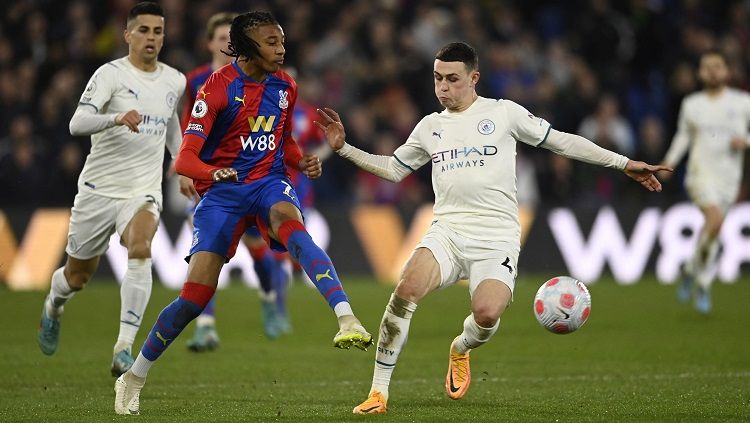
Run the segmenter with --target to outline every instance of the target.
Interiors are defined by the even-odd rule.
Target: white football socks
[[[51,286],[49,294],[46,299],[45,302],[46,313],[49,318],[57,319],[63,314],[63,306],[75,293],[77,291],[72,289],[64,275],[64,266],[54,271],[51,280]]]
[[[334,312],[337,317],[337,318],[348,315],[354,315],[353,311],[349,302],[345,301],[341,301],[334,306]]]
[[[718,239],[714,239],[706,248],[704,255],[704,260],[701,266],[697,268],[695,275],[696,281],[702,288],[707,289],[711,287],[716,271],[716,265],[719,248],[719,243]]]
[[[390,380],[399,355],[407,340],[411,318],[418,305],[399,297],[393,292],[386,307],[380,326],[371,392],[379,391],[387,401]]]
[[[120,328],[117,342],[114,348],[114,352],[116,353],[124,349],[130,350],[142,321],[143,316],[151,294],[152,286],[152,274],[151,267],[152,261],[149,257],[145,259],[128,259],[128,267],[120,289],[121,298]]]
[[[451,351],[461,354],[466,354],[469,350],[474,349],[488,342],[489,340],[499,328],[500,320],[498,320],[494,326],[490,328],[486,328],[479,326],[476,322],[472,312],[472,314],[468,315],[463,324],[464,330],[454,342],[451,347]]]
[[[215,315],[205,314],[202,313],[195,319],[197,328],[198,327],[215,326]]]
[[[719,246],[718,238],[709,238],[707,233],[701,231],[697,245],[693,256],[686,268],[687,271],[695,277],[698,284],[705,289],[709,288],[713,280],[715,263],[718,254]]]
[[[155,361],[151,361],[147,359],[140,353],[139,353],[129,371],[137,377],[142,378],[146,378],[148,372]]]

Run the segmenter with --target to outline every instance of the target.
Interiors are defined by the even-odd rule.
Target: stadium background
[[[171,0],[161,2],[166,14],[166,41],[159,59],[185,72],[207,61],[204,29],[207,18],[217,11],[264,7],[274,12],[286,30],[286,64],[297,72],[302,99],[314,105],[334,107],[344,116],[349,142],[374,153],[389,154],[404,140],[421,117],[440,108],[433,94],[430,71],[435,51],[446,42],[459,39],[477,46],[480,56],[480,96],[513,99],[549,121],[559,130],[578,133],[629,157],[655,163],[661,161],[672,137],[681,98],[699,88],[695,73],[697,57],[710,48],[720,49],[729,59],[733,85],[748,89],[747,65],[750,59],[750,1],[648,0],[616,1],[373,1],[256,2]],[[16,288],[44,287],[52,270],[63,258],[67,213],[76,191],[76,181],[90,144],[88,137],[72,137],[67,124],[88,77],[100,64],[127,53],[121,34],[131,0],[100,1],[5,1],[0,7],[0,184],[2,188],[0,230],[0,277]],[[646,272],[656,272],[660,281],[673,281],[680,261],[685,259],[701,217],[685,203],[680,168],[661,194],[650,194],[621,175],[518,144],[519,199],[523,209],[525,245],[519,266],[522,273],[568,273],[593,283],[604,272],[613,272],[616,280],[630,284]],[[329,226],[328,250],[343,273],[373,274],[390,281],[429,218],[422,213],[432,200],[428,165],[397,186],[360,171],[346,161],[335,157],[324,163],[324,176],[315,182],[316,206]],[[735,281],[748,258],[748,205],[737,207],[722,238],[733,253],[721,262],[720,280]],[[184,219],[183,202],[166,177],[162,240],[174,259]],[[124,252],[115,246],[99,274],[117,273],[116,255]],[[748,184],[744,183],[740,200],[748,199]]]
[[[750,232],[747,182],[723,234],[720,280],[740,282],[714,288],[714,310],[707,317],[676,301],[672,281],[678,264],[690,251],[691,236],[701,217],[684,198],[681,168],[662,194],[649,194],[617,174],[519,145],[519,195],[527,228],[513,304],[505,313],[499,335],[472,355],[473,389],[461,402],[447,399],[443,387],[447,347],[470,308],[465,286],[441,290],[421,302],[393,380],[385,421],[748,422],[750,383],[748,320]],[[641,159],[659,162],[671,138],[680,100],[697,87],[695,64],[699,53],[715,46],[728,56],[734,85],[747,89],[750,54],[750,2],[697,0],[485,1],[205,1],[164,0],[167,38],[160,59],[184,72],[209,60],[203,46],[205,20],[216,11],[267,7],[279,17],[287,36],[287,64],[296,68],[303,97],[312,104],[336,107],[345,117],[350,141],[373,152],[391,153],[422,115],[437,110],[430,73],[434,51],[447,40],[462,39],[479,48],[481,72],[480,95],[514,99],[562,130],[583,133],[598,143]],[[127,53],[121,34],[132,0],[80,1],[0,1],[0,281],[0,367],[0,421],[103,421],[112,420],[112,379],[109,372],[120,304],[116,279],[124,251],[115,242],[90,285],[66,306],[59,352],[50,358],[38,352],[36,332],[50,271],[62,263],[69,209],[89,140],[69,136],[67,125],[88,77],[100,64]],[[256,294],[235,281],[219,294],[216,314],[223,345],[213,354],[196,355],[185,348],[186,332],[152,370],[141,400],[141,418],[150,421],[363,421],[350,412],[369,390],[374,353],[331,349],[329,340],[336,329],[329,309],[316,292],[294,286],[288,293],[294,333],[272,341],[264,337]],[[398,186],[362,174],[346,161],[335,156],[324,163],[324,177],[316,182],[317,208],[328,223],[329,249],[359,318],[370,331],[376,331],[392,288],[374,281],[393,282],[393,273],[429,219],[429,173],[426,168]],[[593,314],[583,329],[565,337],[548,333],[538,326],[530,307],[536,289],[549,275],[574,274],[592,285]],[[164,220],[154,244],[155,287],[143,321],[151,324],[185,277],[182,258],[190,239],[178,194],[166,183]],[[240,252],[232,264],[248,273],[248,258]],[[146,331],[142,327],[135,345],[140,346]]]

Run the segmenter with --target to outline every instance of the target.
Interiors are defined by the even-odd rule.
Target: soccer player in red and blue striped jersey
[[[264,331],[269,338],[274,339],[291,330],[286,313],[282,315],[280,311],[286,309],[285,297],[279,290],[285,291],[289,276],[261,236],[257,228],[253,226],[247,230],[242,239],[252,258],[254,269],[259,279],[263,324]],[[238,14],[227,12],[221,12],[210,17],[206,26],[207,47],[211,55],[211,62],[197,68],[187,74],[186,98],[181,115],[182,130],[185,131],[189,121],[194,102],[199,92],[211,74],[216,70],[231,63],[235,58],[224,53],[229,43],[231,22]],[[215,323],[215,310],[216,296],[214,296],[197,318],[195,332],[187,344],[188,349],[197,352],[213,350],[219,345],[219,338]],[[190,178],[180,175],[180,191],[191,200],[198,196]]]
[[[364,350],[372,344],[372,337],[355,317],[330,259],[313,241],[304,226],[297,195],[287,177],[285,164],[297,168],[310,178],[319,177],[322,171],[317,155],[303,155],[291,136],[293,111],[297,95],[296,82],[281,69],[285,55],[283,29],[269,12],[250,12],[234,18],[231,26],[229,54],[237,58],[235,62],[220,69],[211,75],[196,99],[175,166],[178,173],[193,179],[201,199],[195,211],[193,244],[189,253],[188,277],[178,298],[162,310],[131,369],[118,379],[115,385],[116,407],[130,414],[139,414],[139,396],[148,371],[153,363],[190,322],[197,317],[214,294],[222,265],[233,256],[241,235],[248,226],[256,224],[273,248],[288,251],[300,264],[334,311],[338,319],[340,330],[334,338],[334,346],[341,348],[357,347]]]

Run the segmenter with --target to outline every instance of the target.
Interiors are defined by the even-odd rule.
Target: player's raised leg
[[[504,283],[497,280],[489,279],[481,282],[472,293],[472,313],[464,320],[462,333],[452,341],[449,352],[449,364],[445,382],[446,392],[450,398],[456,400],[462,398],[468,390],[471,382],[470,351],[486,343],[498,329],[500,321],[500,317],[510,301],[512,296],[510,288]]]
[[[57,269],[52,275],[50,290],[44,301],[37,338],[40,349],[45,355],[51,355],[55,353],[59,344],[60,322],[64,309],[64,304],[73,297],[76,292],[84,288],[98,266],[99,257],[83,260],[68,256],[65,266]]]
[[[380,414],[387,412],[387,403],[389,396],[389,384],[399,356],[407,340],[411,319],[419,301],[428,293],[440,286],[441,276],[440,266],[430,250],[426,248],[418,248],[414,252],[405,266],[398,285],[387,305],[379,329],[379,334],[371,389],[366,400],[353,409],[354,414]]]
[[[298,261],[335,313],[338,319],[340,329],[334,338],[334,346],[347,349],[353,346],[365,350],[373,343],[372,337],[364,328],[355,316],[335,269],[328,255],[319,247],[314,242],[304,226],[299,209],[292,203],[285,201],[280,201],[271,206],[269,216],[270,226],[275,239],[283,244],[290,253],[291,257]]]
[[[121,298],[120,324],[118,337],[113,350],[113,357],[111,369],[112,376],[118,377],[129,369],[133,362],[131,350],[149,300],[152,288],[152,263],[150,246],[158,225],[159,210],[154,203],[150,202],[135,213],[123,232],[122,240],[128,251],[128,266],[123,279],[120,290]]]

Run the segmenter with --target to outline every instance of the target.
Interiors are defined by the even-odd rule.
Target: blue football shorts
[[[283,201],[291,203],[301,210],[300,204],[295,189],[286,177],[271,175],[248,184],[223,182],[214,184],[203,196],[195,210],[193,220],[193,240],[187,260],[195,253],[201,251],[211,252],[225,257],[227,261],[233,257],[243,233],[256,226],[258,232],[274,251],[285,252],[285,247],[268,235],[270,209],[275,204]]]

